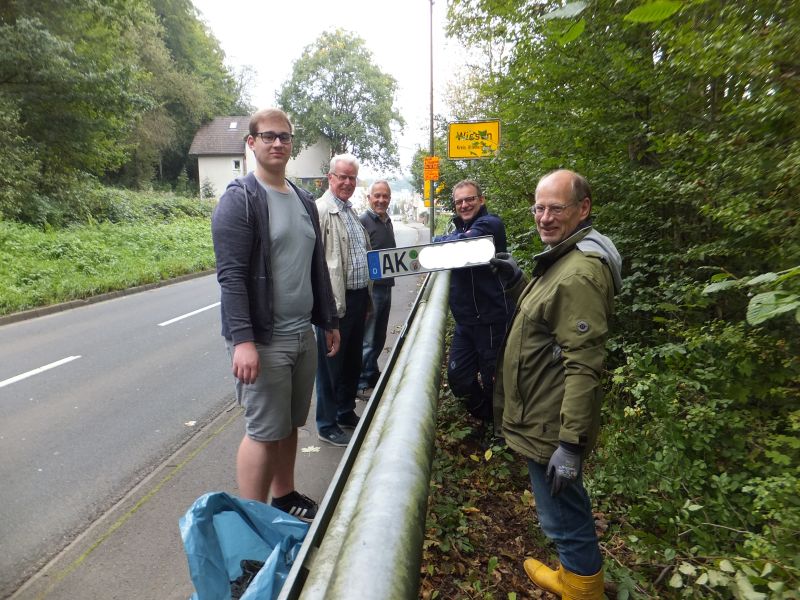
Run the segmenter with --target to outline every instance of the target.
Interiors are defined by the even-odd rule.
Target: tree
[[[0,130],[3,134],[0,138],[0,218],[25,218],[29,216],[23,213],[27,207],[36,204],[36,183],[39,166],[30,147],[20,135],[20,126],[19,111],[12,101],[0,95]]]
[[[164,107],[173,122],[174,140],[161,154],[160,163],[164,178],[173,182],[185,170],[189,145],[200,126],[217,116],[235,114],[249,103],[239,96],[244,92],[233,73],[223,64],[225,56],[218,42],[199,18],[197,11],[190,0],[150,0],[163,32],[163,42],[170,60],[169,65],[154,72],[155,76],[151,81],[153,95],[159,98],[158,105]]]
[[[137,187],[147,186],[156,174],[171,182],[185,171],[189,144],[200,125],[221,114],[234,114],[248,103],[243,97],[247,74],[234,75],[223,65],[224,55],[189,0],[151,0],[50,2],[46,0],[11,0],[0,4],[0,126],[5,138],[0,147],[1,172],[19,172],[19,177],[0,177],[10,188],[0,191],[2,216],[52,224],[80,218],[90,211],[83,186],[96,184],[97,180]]]
[[[0,25],[0,90],[20,108],[22,133],[33,150],[45,174],[66,174],[78,170],[100,175],[107,169],[117,167],[125,160],[127,147],[121,141],[132,127],[136,113],[146,107],[147,99],[138,93],[136,64],[131,60],[132,50],[124,41],[125,15],[102,9],[97,3],[82,0],[48,9],[31,4],[17,4],[19,11],[13,20]]]
[[[291,77],[282,87],[278,95],[278,104],[289,114],[297,125],[294,153],[318,141],[319,136],[323,135],[330,141],[332,154],[348,152],[377,167],[398,167],[399,163],[393,127],[404,127],[404,121],[393,105],[397,80],[383,72],[373,63],[372,55],[361,38],[341,30],[324,33],[315,43],[307,47],[294,65]]]

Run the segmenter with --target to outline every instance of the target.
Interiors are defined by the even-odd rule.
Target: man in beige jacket
[[[370,249],[369,238],[353,208],[350,199],[355,191],[359,167],[357,159],[348,153],[332,157],[328,175],[329,189],[316,203],[318,209],[326,260],[335,299],[341,343],[339,352],[333,356],[327,356],[322,345],[318,354],[318,367],[316,383],[317,410],[316,419],[319,439],[335,446],[346,446],[352,437],[348,430],[356,428],[359,419],[354,410],[358,383],[362,365],[362,348],[366,317],[370,304],[369,278],[366,253]],[[324,344],[324,331],[319,330],[317,339],[319,344]]]

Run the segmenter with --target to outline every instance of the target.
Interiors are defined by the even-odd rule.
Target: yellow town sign
[[[500,142],[500,120],[488,120],[486,121],[454,122],[449,124],[448,137],[448,159],[470,159],[491,158],[497,153]]]

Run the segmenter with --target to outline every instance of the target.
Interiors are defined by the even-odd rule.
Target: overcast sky
[[[192,0],[202,17],[222,46],[229,66],[251,65],[256,72],[255,86],[251,93],[251,101],[258,108],[276,105],[276,92],[291,74],[293,62],[299,58],[304,48],[311,44],[325,31],[341,28],[356,34],[364,39],[378,67],[398,80],[396,106],[406,121],[405,131],[398,139],[402,169],[407,172],[415,147],[429,148],[430,76],[429,35],[430,5],[428,0],[340,0],[324,2],[315,0]],[[433,10],[434,34],[434,108],[436,113],[445,112],[441,100],[444,84],[454,78],[462,55],[460,42],[445,39],[446,0],[436,0]]]

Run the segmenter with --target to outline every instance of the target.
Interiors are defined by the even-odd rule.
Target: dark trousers
[[[364,334],[362,360],[362,370],[358,387],[362,389],[374,387],[379,379],[380,373],[378,359],[385,346],[387,330],[391,307],[391,286],[384,286],[374,285],[372,294],[373,310],[367,320]]]
[[[354,411],[355,405],[355,397],[361,371],[363,339],[366,313],[369,300],[369,293],[367,288],[356,290],[347,290],[345,299],[346,313],[339,321],[339,329],[341,340],[341,347],[334,357],[326,357],[325,330],[316,327],[317,344],[318,350],[316,384],[316,420],[318,432],[327,433],[338,430],[337,418]]]
[[[448,382],[454,395],[462,399],[468,412],[475,417],[489,422],[492,418],[492,399],[496,360],[506,329],[506,322],[500,322],[483,325],[456,325],[452,340],[448,362]]]

